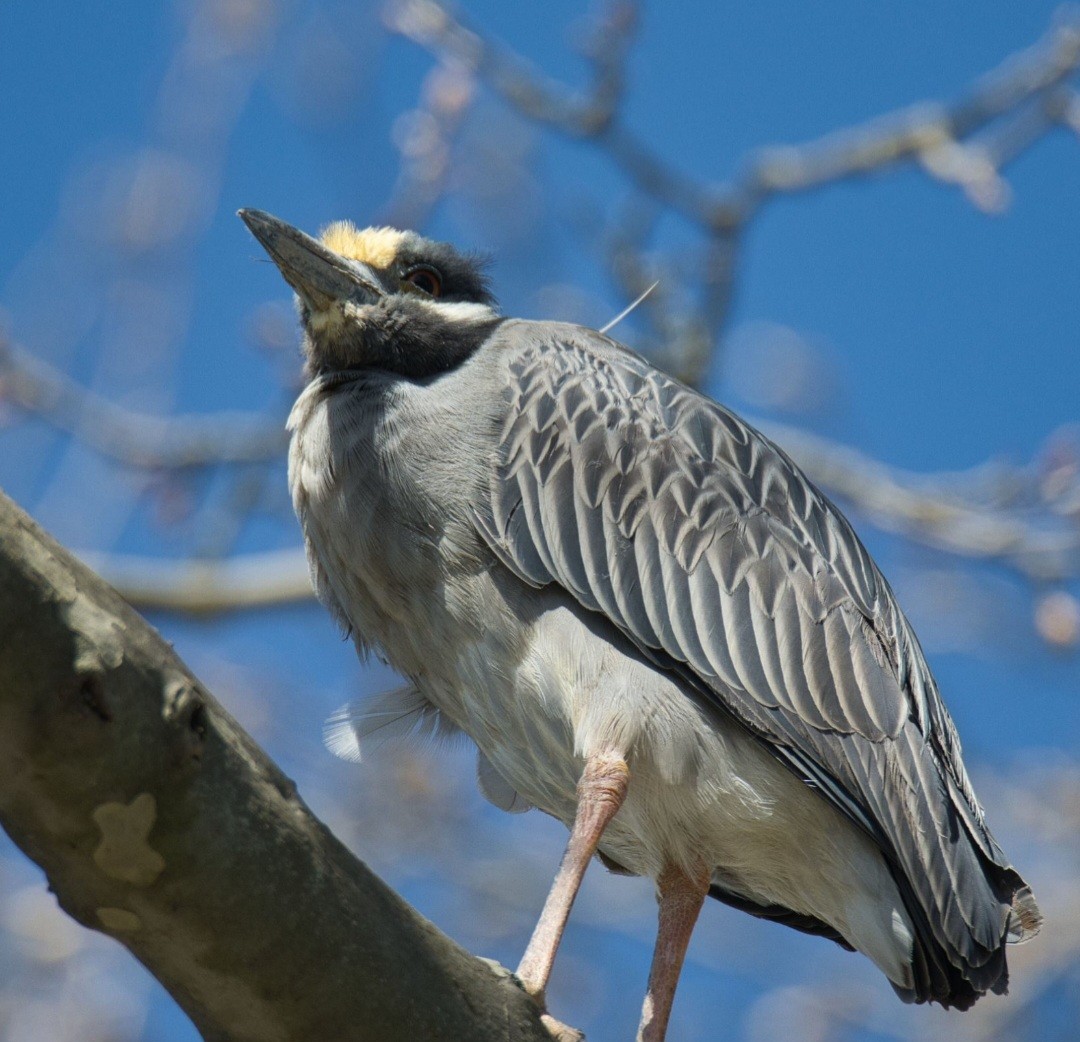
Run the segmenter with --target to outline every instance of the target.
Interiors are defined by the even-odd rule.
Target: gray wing
[[[913,998],[964,1003],[966,989],[1004,986],[1003,940],[1032,924],[1009,912],[1023,884],[991,837],[964,770],[954,729],[917,643],[888,586],[843,516],[777,447],[725,409],[658,371],[625,348],[591,331],[561,326],[561,340],[541,346],[533,335],[506,341],[535,345],[507,352],[507,406],[489,495],[476,523],[496,555],[520,578],[536,586],[558,583],[587,608],[607,615],[637,647],[759,736],[773,753],[877,840],[921,923],[926,959]]]

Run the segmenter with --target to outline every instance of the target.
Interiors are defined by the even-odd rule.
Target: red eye
[[[442,283],[439,274],[433,269],[425,266],[412,269],[403,275],[403,281],[408,282],[423,292],[433,297],[439,297],[442,289]]]

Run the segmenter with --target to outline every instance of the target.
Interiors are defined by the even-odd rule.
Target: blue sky
[[[285,287],[234,215],[238,206],[262,207],[310,230],[341,216],[365,223],[384,206],[398,172],[393,121],[414,101],[431,61],[411,44],[384,36],[370,5],[294,0],[278,8],[278,25],[234,76],[216,81],[215,103],[235,89],[237,114],[226,137],[189,135],[171,118],[184,107],[163,89],[194,4],[114,3],[0,4],[0,176],[8,195],[0,214],[0,305],[4,329],[59,367],[133,407],[185,411],[281,408],[280,361],[251,347],[251,315],[267,303],[287,305]],[[1005,214],[989,216],[912,166],[770,204],[745,234],[730,333],[730,366],[715,373],[708,390],[738,408],[762,410],[734,376],[740,332],[768,323],[799,331],[828,378],[830,406],[793,419],[899,466],[919,471],[960,470],[996,457],[1025,462],[1038,454],[1051,431],[1080,421],[1080,139],[1057,130],[1006,170],[1013,199]],[[806,140],[924,98],[954,98],[978,76],[1045,33],[1057,5],[1044,2],[762,3],[664,3],[647,8],[629,70],[626,122],[676,165],[704,179],[730,177],[754,148]],[[958,612],[983,609],[971,640],[936,639],[933,627],[949,628],[947,589],[933,584],[955,561],[883,535],[856,515],[857,526],[901,593],[921,590],[910,609],[977,770],[1010,770],[1028,749],[1074,758],[1080,736],[1080,670],[1076,656],[1051,654],[1033,631],[1031,589],[1001,569],[966,567]],[[509,231],[493,220],[478,189],[437,209],[424,231],[494,253],[494,285],[508,313],[542,316],[545,286],[578,286],[597,324],[623,307],[578,232],[582,212],[614,213],[626,187],[608,163],[583,146],[518,123],[490,98],[481,100],[460,148],[496,126],[520,154],[520,178],[505,189],[520,212]],[[350,774],[317,756],[321,720],[337,702],[390,679],[361,672],[318,608],[200,622],[162,616],[154,620],[194,666],[222,675],[232,663],[278,685],[268,713],[249,723],[283,763],[314,785],[313,804]],[[176,554],[179,543],[147,524],[148,508],[130,491],[130,517],[95,508],[96,525],[82,527],[70,508],[80,474],[91,488],[101,465],[30,423],[0,428],[0,484],[67,542],[104,549]],[[165,247],[124,253],[86,228],[116,169],[148,149],[190,160],[206,179],[198,215]],[[561,0],[547,4],[467,3],[464,16],[566,83],[585,83],[581,61],[566,44],[580,5]],[[769,982],[701,958],[690,966],[671,1039],[706,1039],[719,1016],[739,1022]],[[483,945],[455,913],[456,891],[444,879],[387,867],[394,884],[466,944]],[[648,947],[598,926],[583,925],[571,957],[626,967],[635,995]],[[536,817],[503,824],[472,798],[474,821],[498,843],[526,844],[535,828],[548,858],[560,843],[557,827]],[[703,924],[709,954],[729,927],[767,963],[774,937],[719,913]],[[580,995],[563,985],[591,1039],[611,1038],[611,996]],[[142,1037],[174,1042],[196,1036],[160,996]],[[822,943],[784,936],[780,979],[800,980],[800,961],[820,955]],[[243,534],[241,549],[291,544],[296,530],[262,522]],[[667,218],[657,240],[668,251],[693,250],[697,235],[679,219]],[[142,337],[149,343],[145,372],[111,354],[116,342]],[[467,771],[453,754],[433,760],[435,771]],[[496,954],[512,964],[517,937]],[[456,164],[472,177],[467,150]]]

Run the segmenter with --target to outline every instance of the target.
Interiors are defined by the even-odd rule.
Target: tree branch
[[[392,0],[387,17],[388,28],[445,61],[469,69],[515,112],[538,125],[589,144],[615,166],[633,190],[638,204],[678,213],[705,233],[707,244],[696,282],[698,301],[673,329],[671,321],[656,322],[647,350],[664,353],[666,367],[692,386],[700,386],[714,358],[729,308],[743,233],[765,205],[779,196],[797,194],[915,161],[929,177],[961,189],[972,204],[988,213],[1006,208],[1011,194],[1002,169],[1058,126],[1080,131],[1077,94],[1070,82],[1080,68],[1080,15],[1068,10],[1037,44],[1010,57],[952,102],[920,102],[805,143],[764,147],[745,158],[729,179],[703,178],[678,167],[623,123],[620,112],[626,89],[624,67],[638,19],[638,5],[624,0],[608,0],[597,17],[584,47],[593,83],[578,93],[553,80],[516,53],[464,25],[441,0]],[[628,269],[639,261],[645,245],[624,243],[607,258],[611,273],[629,301],[658,276],[653,272],[628,279]],[[664,317],[659,295],[644,314]]]
[[[306,558],[301,548],[259,552],[217,558],[192,558],[170,559],[135,555],[82,553],[77,555],[102,575],[131,603],[142,610],[174,611],[192,615],[212,615],[224,612],[257,609],[313,600],[314,596]]]
[[[106,456],[130,466],[148,468],[179,468],[262,461],[282,456],[288,443],[283,421],[260,413],[222,412],[204,416],[159,416],[129,410],[91,391],[0,333],[0,397],[36,414]]]
[[[312,816],[289,781],[191,675],[166,643],[107,586],[0,493],[0,822],[19,846],[44,869],[62,907],[82,924],[116,937],[165,985],[208,1041],[273,1042],[506,1039],[551,1042],[535,1005],[513,981],[455,945],[386,887]]]
[[[638,191],[678,211],[713,234],[730,234],[746,223],[771,196],[805,191],[917,158],[931,176],[969,188],[999,174],[1001,164],[1014,158],[1020,150],[964,149],[964,142],[1005,116],[1021,113],[1030,102],[1041,102],[1033,117],[1041,133],[1056,123],[1072,124],[1066,113],[1076,96],[1065,83],[1080,67],[1080,17],[1066,16],[1033,47],[1013,55],[952,103],[922,102],[806,143],[762,149],[730,181],[698,181],[675,167],[619,123],[617,116],[624,89],[622,69],[636,19],[636,4],[610,2],[593,35],[607,44],[588,48],[594,79],[593,89],[581,96],[552,81],[520,57],[463,25],[439,0],[395,0],[388,17],[388,27],[444,60],[455,59],[471,69],[520,115],[568,135],[593,141],[621,170]]]
[[[1031,468],[986,464],[964,473],[916,474],[892,467],[854,448],[775,421],[753,420],[756,425],[783,448],[826,492],[862,511],[882,529],[966,557],[1001,562],[1031,580],[1059,581],[1080,576],[1080,517],[1075,510],[1080,492],[1080,472],[1063,473],[1060,486],[1044,489]],[[1064,507],[1059,515],[1046,500],[1048,493]],[[975,492],[980,480],[989,487]]]

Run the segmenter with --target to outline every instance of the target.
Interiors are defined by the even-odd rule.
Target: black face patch
[[[343,221],[326,229],[327,248],[358,262],[381,285],[381,292],[365,292],[362,287],[324,312],[312,315],[302,303],[301,318],[306,331],[305,348],[308,375],[377,368],[416,381],[431,379],[453,369],[469,358],[502,322],[483,271],[484,259],[460,252],[450,245],[428,240],[415,233],[383,228],[359,230]],[[426,279],[409,278],[409,273],[426,272]]]
[[[439,276],[442,285],[439,299],[450,302],[472,302],[494,307],[495,302],[484,269],[488,259],[475,254],[463,254],[450,245],[424,239],[414,233],[407,233],[401,244],[392,269],[392,274],[399,282],[407,272],[421,265],[432,268]]]

